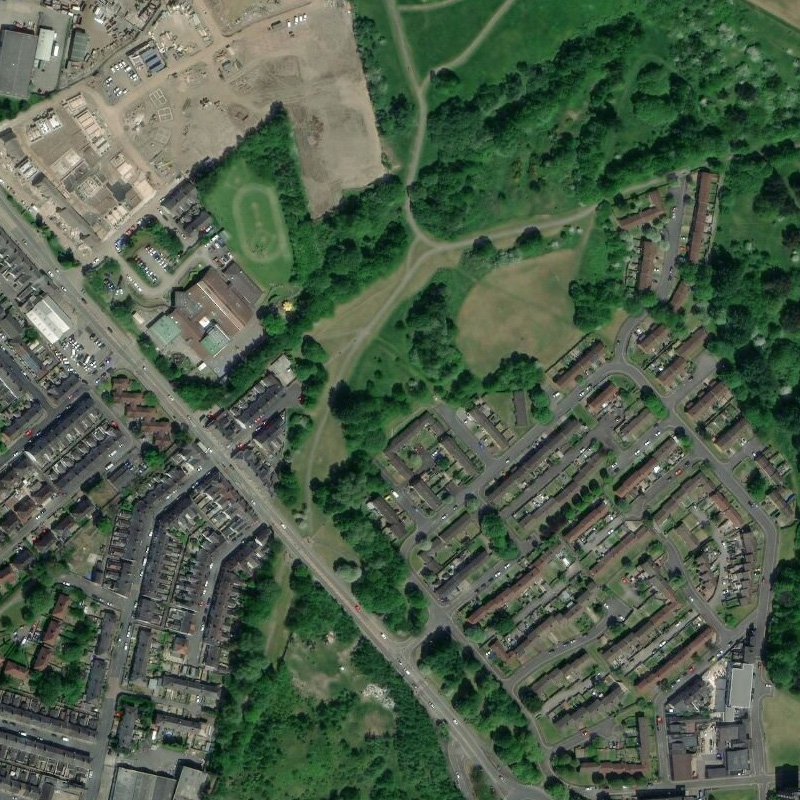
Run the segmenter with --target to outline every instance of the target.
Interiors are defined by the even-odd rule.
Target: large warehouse
[[[45,340],[50,344],[56,343],[70,330],[71,322],[69,318],[61,308],[49,297],[45,297],[36,304],[26,315],[28,320]]]
[[[0,96],[6,96],[18,99],[28,99],[30,92],[30,84],[37,48],[38,38],[33,32],[8,27],[0,29]]]

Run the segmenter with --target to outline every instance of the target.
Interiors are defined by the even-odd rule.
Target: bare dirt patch
[[[301,13],[304,7],[308,5],[308,0],[255,0],[208,0],[207,4],[212,11],[221,30],[226,34],[234,33],[255,22],[278,15]]]
[[[796,0],[748,0],[751,4],[769,13],[785,22],[793,27],[800,28],[800,6]]]
[[[173,43],[165,49],[168,69],[127,86],[128,94],[105,112],[120,134],[131,139],[143,160],[151,165],[154,176],[166,182],[188,171],[197,161],[218,155],[265,117],[274,102],[284,103],[292,119],[311,212],[317,217],[337,203],[344,191],[365,186],[385,173],[375,121],[353,35],[351,13],[327,0],[308,0],[302,4],[303,22],[294,22],[301,6],[261,3],[270,17],[252,23],[229,38],[217,34],[213,41],[184,31],[189,23],[183,15],[175,12],[158,25],[159,42]],[[92,80],[96,91],[102,93],[104,74]],[[237,4],[225,2],[225,9],[233,14]],[[188,43],[179,51],[179,41]]]
[[[580,256],[579,249],[554,253],[499,269],[491,273],[470,292],[460,311],[457,322],[459,332],[458,343],[470,368],[480,375],[496,367],[500,359],[516,350],[532,355],[544,365],[549,365],[583,335],[572,323],[573,306],[568,293],[569,284],[576,274]]]
[[[330,7],[323,2],[311,2],[302,8],[308,19],[290,31],[285,26],[273,30],[265,23],[247,30],[234,42],[235,51],[243,66],[240,73],[230,85],[245,105],[266,107],[277,100],[285,104],[293,121],[303,174],[312,214],[317,217],[337,202],[345,190],[366,185],[382,175],[381,150],[374,117],[352,31],[352,16],[341,9]],[[261,37],[250,37],[248,32],[256,27],[267,32]]]

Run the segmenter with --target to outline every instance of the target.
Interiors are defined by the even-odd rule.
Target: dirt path
[[[441,0],[437,2],[422,4],[412,4],[414,5],[405,4],[397,6],[398,10],[404,13],[409,12],[425,12],[438,10],[444,8],[463,2],[465,0]]]
[[[506,0],[496,11],[469,45],[455,58],[439,67],[454,70],[466,63],[489,36],[511,7],[515,4],[516,0]]]
[[[327,363],[330,386],[349,377],[372,339],[378,334],[400,302],[420,289],[444,263],[448,255],[460,252],[471,245],[478,233],[453,241],[438,240],[422,229],[413,215],[409,196],[404,203],[404,217],[414,237],[403,265],[387,278],[370,287],[356,299],[338,309],[335,316],[318,324],[312,334],[324,341],[330,352],[335,341],[338,345]],[[418,125],[405,176],[407,186],[413,183],[418,172],[424,147],[428,112],[427,94],[429,79],[418,80],[396,0],[387,0],[386,6],[398,52],[419,109]],[[324,399],[314,411],[314,434],[297,465],[301,483],[307,490],[314,475],[323,473],[329,465],[330,455],[319,452],[321,442],[327,437],[329,427],[336,424]],[[585,207],[561,216],[514,221],[484,233],[491,238],[500,238],[511,235],[517,236],[527,227],[535,225],[545,232],[588,219],[594,212],[594,207]],[[516,0],[506,0],[466,49],[449,64],[464,64],[488,36]],[[309,502],[308,526],[313,532],[317,525],[313,503]],[[460,0],[444,0],[436,6],[456,4]],[[368,318],[358,325],[359,313]]]

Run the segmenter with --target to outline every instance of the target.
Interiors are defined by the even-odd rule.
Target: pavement
[[[204,428],[197,413],[190,410],[173,391],[167,380],[143,360],[134,341],[83,294],[80,271],[62,271],[49,248],[7,200],[0,195],[0,224],[24,243],[39,268],[54,270],[54,283],[64,286],[63,295],[70,301],[76,319],[91,324],[116,354],[118,368],[126,370],[157,395],[166,413],[187,424],[193,435],[206,447],[209,461],[230,478],[261,519],[270,525],[292,555],[304,560],[324,587],[349,612],[364,635],[403,676],[432,717],[448,720],[450,737],[472,763],[481,765],[501,798],[546,800],[547,795],[542,789],[520,785],[494,755],[489,744],[459,718],[445,698],[421,674],[412,656],[420,640],[395,640],[380,622],[357,608],[349,587],[338,579],[330,565],[320,558],[306,534],[273,502],[265,488],[242,462],[231,459],[228,444],[212,429]],[[670,414],[663,427],[682,426],[692,441],[693,451],[713,464],[721,483],[748,511],[765,533],[764,572],[769,575],[777,559],[777,533],[771,519],[758,508],[752,506],[746,492],[733,475],[731,463],[721,458],[697,436],[683,418],[676,398],[663,398]],[[128,650],[117,646],[111,657],[112,690],[103,706],[93,758],[95,768],[86,794],[92,800],[98,796],[109,734],[113,723],[115,691],[112,677],[124,674]],[[595,385],[611,374],[623,374],[640,384],[650,384],[650,377],[628,359],[629,340],[640,320],[631,319],[622,326],[612,362],[601,367],[591,378]],[[696,787],[753,784],[767,786],[763,740],[753,737],[753,774],[721,781],[686,783]],[[506,468],[507,459],[516,460],[542,431],[534,428],[497,459],[485,453],[485,468],[480,480],[486,485]],[[119,610],[122,633],[130,631],[138,582],[126,598],[111,598],[93,588],[90,592]],[[732,639],[752,621],[763,632],[769,610],[770,592],[762,590],[757,610],[728,636]],[[428,628],[452,621],[452,611],[434,603]],[[568,412],[578,400],[577,388],[554,407],[557,418]],[[668,775],[663,737],[659,736],[659,759],[662,775]],[[760,695],[752,710],[753,731],[760,730]],[[450,624],[454,635],[459,636],[458,626]],[[456,430],[466,438],[462,425]],[[547,663],[544,655],[536,666]],[[542,766],[549,771],[549,758]],[[586,643],[598,634],[591,632]],[[564,657],[562,652],[547,658]],[[144,543],[141,558],[147,553]],[[518,683],[509,686],[513,692]]]
[[[82,290],[80,271],[63,271],[47,245],[4,197],[0,197],[0,225],[24,241],[35,263],[44,270],[53,269],[58,283],[65,287],[65,296],[72,302],[77,319],[92,326],[117,356],[117,368],[124,369],[157,395],[166,413],[187,424],[192,433],[205,447],[210,461],[229,477],[260,518],[270,525],[292,555],[303,560],[326,589],[351,615],[362,632],[411,686],[420,701],[434,718],[450,720],[450,735],[474,763],[482,766],[492,782],[506,797],[548,799],[544,790],[525,787],[514,780],[507,768],[499,763],[486,742],[459,718],[445,698],[425,681],[414,660],[403,660],[404,643],[395,641],[378,619],[355,609],[355,602],[349,587],[338,579],[332,568],[317,555],[307,537],[299,530],[290,516],[283,513],[271,502],[264,487],[242,463],[231,458],[226,445],[214,431],[203,426],[197,413],[193,412],[175,395],[169,383],[158,371],[144,363],[132,338],[100,309],[87,299]],[[109,736],[113,724],[114,702],[118,689],[110,678],[108,695],[101,710],[97,741],[92,753],[94,769],[87,785],[87,799],[98,798]],[[123,633],[130,630],[139,581],[138,577],[126,598],[116,605],[121,614],[120,629]],[[129,649],[117,647],[112,653],[109,676],[123,676]],[[146,546],[136,560],[143,561]]]

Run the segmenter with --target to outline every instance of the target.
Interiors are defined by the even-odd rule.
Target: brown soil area
[[[800,28],[800,4],[795,0],[748,0],[751,4],[769,13],[782,20],[793,27]]]

